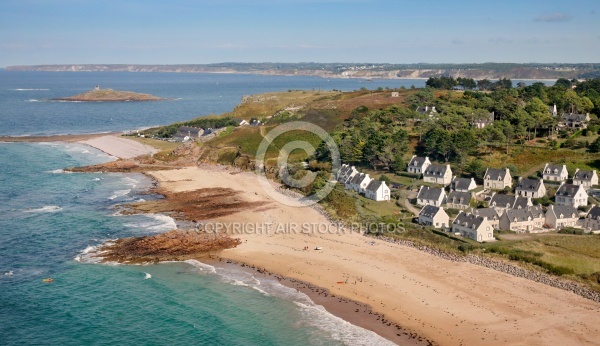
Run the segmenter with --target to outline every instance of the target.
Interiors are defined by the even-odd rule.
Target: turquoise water
[[[161,197],[147,194],[151,181],[141,174],[68,174],[62,168],[105,162],[113,159],[94,149],[80,144],[54,143],[0,143],[0,345],[95,345],[112,344],[135,345],[380,345],[388,342],[373,333],[354,326],[330,314],[303,295],[272,280],[254,277],[249,273],[233,268],[213,267],[197,262],[134,266],[99,264],[89,258],[89,253],[110,239],[161,232],[178,227],[173,219],[164,215],[120,215],[119,204]],[[187,119],[194,116],[231,110],[243,95],[273,90],[318,88],[319,83],[346,90],[359,89],[364,81],[354,80],[329,81],[313,78],[169,74],[11,73],[0,71],[0,135],[48,134],[117,131]],[[132,90],[181,99],[166,102],[89,104],[44,101],[49,98],[75,94],[96,85]],[[54,278],[53,283],[43,283],[42,278]]]
[[[66,167],[110,160],[107,156],[88,147],[72,144],[0,144],[0,161],[3,165],[0,174],[0,215],[0,345],[31,344],[119,344],[284,345],[380,344],[386,341],[372,333],[344,322],[315,305],[305,296],[272,280],[255,278],[249,273],[229,268],[217,268],[194,261],[143,266],[131,266],[90,263],[86,253],[107,240],[162,231],[175,227],[172,219],[164,216],[145,215],[125,216],[118,213],[119,203],[158,197],[143,194],[150,182],[143,175],[103,174],[70,174],[60,171]],[[53,277],[54,283],[41,282],[45,277]]]

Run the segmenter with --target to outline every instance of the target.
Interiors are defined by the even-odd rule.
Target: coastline
[[[270,233],[234,234],[242,238],[242,244],[236,248],[222,251],[219,258],[261,268],[276,275],[325,289],[335,296],[371,306],[374,313],[385,315],[386,319],[418,334],[424,338],[440,344],[515,344],[525,342],[529,344],[546,344],[552,342],[597,343],[600,330],[587,327],[600,311],[600,305],[569,292],[491,269],[468,263],[455,263],[409,247],[369,238],[356,233],[334,234],[317,234],[287,233]],[[253,174],[216,167],[192,168],[176,171],[149,172],[164,190],[175,192],[214,187],[233,186],[243,192],[241,197],[247,200],[263,200],[268,197],[257,185]],[[267,221],[282,224],[307,221],[329,223],[324,216],[311,208],[300,211],[295,208],[289,209],[273,203],[270,207],[259,210],[248,210],[218,218],[219,223],[243,222],[248,225]],[[350,285],[336,284],[349,278]],[[322,246],[323,251],[312,251],[317,246]],[[571,320],[570,327],[566,326],[565,319]],[[303,250],[306,245],[310,250]]]
[[[368,238],[356,233],[332,234],[307,234],[284,232],[239,234],[243,243],[237,248],[223,251],[218,257],[242,268],[254,266],[281,279],[281,283],[306,293],[316,304],[323,305],[331,313],[354,324],[373,331],[387,339],[393,339],[396,331],[402,330],[398,338],[408,338],[409,342],[449,344],[547,344],[553,342],[598,344],[600,332],[592,321],[597,321],[600,305],[569,292],[470,263],[449,261],[401,244],[393,244],[377,239]],[[252,202],[269,200],[268,196],[256,183],[256,177],[253,173],[241,172],[230,166],[208,166],[146,172],[160,187],[161,191],[180,192],[208,188],[233,187],[241,193],[235,197]],[[272,201],[269,206],[241,211],[215,219],[222,223],[240,222],[254,224],[267,221],[282,224],[307,221],[330,223],[324,216],[312,208],[285,208]],[[356,305],[360,312],[344,310],[343,305]],[[350,278],[350,285],[336,284]],[[325,251],[311,251],[317,246],[322,246]],[[84,135],[95,139],[107,135]],[[305,244],[312,250],[303,252]],[[54,141],[66,141],[60,137]],[[139,143],[125,138],[127,142]],[[383,315],[386,323],[380,321]]]
[[[145,145],[122,136],[118,133],[97,133],[95,134],[81,134],[61,135],[39,136],[10,136],[0,137],[0,142],[11,143],[24,143],[28,142],[33,143],[58,142],[75,143],[79,143],[87,145],[103,152],[108,155],[122,159],[129,159],[143,155],[153,155],[159,151],[151,146]]]

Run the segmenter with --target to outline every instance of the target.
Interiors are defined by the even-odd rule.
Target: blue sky
[[[600,55],[600,0],[505,0],[501,1],[401,0],[169,0],[95,0],[0,0],[0,66],[37,64],[114,63],[141,64],[170,64],[236,62],[371,62],[393,63],[532,62],[598,62]]]

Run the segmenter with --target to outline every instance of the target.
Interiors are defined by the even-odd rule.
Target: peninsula
[[[84,93],[68,97],[63,97],[52,99],[54,101],[67,101],[90,102],[116,102],[139,101],[160,101],[166,99],[148,94],[139,93],[128,91],[121,91],[110,89],[101,89],[97,85],[95,89]]]

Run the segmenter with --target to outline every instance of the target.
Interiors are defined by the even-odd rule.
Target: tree
[[[391,167],[392,171],[396,173],[401,172],[402,172],[406,169],[407,165],[407,164],[403,159],[401,154],[397,154],[392,163],[390,167]]]
[[[547,125],[552,123],[553,119],[548,109],[547,105],[542,102],[539,98],[535,97],[529,101],[525,107],[525,111],[527,111],[534,120],[534,138],[537,137],[537,129],[541,126]]]
[[[379,179],[381,181],[385,182],[388,187],[391,185],[391,180],[385,175],[381,175]]]
[[[597,138],[597,139],[592,142],[588,148],[589,151],[593,153],[597,153],[600,152],[600,137]]]
[[[566,89],[570,89],[572,86],[572,82],[569,80],[565,78],[560,78],[555,82],[554,86],[561,86],[565,88]]]
[[[491,81],[487,79],[482,79],[484,80],[479,80],[477,83],[477,88],[481,91],[490,90],[492,86],[492,82]]]
[[[442,156],[447,162],[452,151],[452,145],[451,136],[449,132],[437,126],[435,126],[426,132],[425,137],[425,147],[428,153],[433,156]]]

